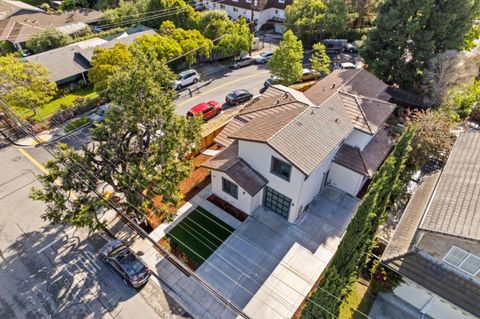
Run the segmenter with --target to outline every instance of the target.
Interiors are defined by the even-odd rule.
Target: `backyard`
[[[62,105],[67,108],[73,107],[76,104],[74,103],[78,98],[85,99],[92,99],[98,97],[98,93],[91,88],[87,87],[76,91],[66,95],[53,100],[50,102],[42,106],[37,108],[35,116],[32,112],[24,112],[19,109],[17,113],[24,118],[28,118],[33,115],[33,119],[36,121],[41,121],[46,119],[51,116],[58,111],[59,111]]]
[[[211,214],[203,208],[199,206],[193,211],[165,235],[165,239],[160,240],[163,246],[168,245],[170,250],[191,268],[195,270],[225,241],[234,230],[233,228]]]

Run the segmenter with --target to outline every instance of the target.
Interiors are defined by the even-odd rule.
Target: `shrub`
[[[68,123],[65,127],[65,132],[70,132],[80,127],[89,123],[89,117],[87,116],[82,118],[76,119]]]

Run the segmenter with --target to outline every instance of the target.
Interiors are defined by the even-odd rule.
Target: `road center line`
[[[48,174],[48,170],[46,168],[23,149],[22,148],[18,148],[18,151],[38,168],[43,172],[43,173]]]

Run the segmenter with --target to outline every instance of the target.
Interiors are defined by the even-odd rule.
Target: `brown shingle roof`
[[[427,230],[469,239],[480,240],[480,133],[462,133],[457,139],[449,158],[444,168],[438,184],[436,188],[429,207],[422,224],[419,228]]]
[[[335,70],[305,92],[305,96],[310,100],[317,105],[321,104],[333,94],[338,91],[371,98],[380,98],[384,99],[390,97],[385,92],[388,86],[382,81],[366,70],[362,69],[350,70]]]
[[[441,297],[476,316],[480,317],[479,297],[480,295],[480,285],[472,279],[462,276],[458,273],[450,270],[444,265],[430,257],[420,252],[412,251],[403,256],[393,260],[386,262],[386,265]]]
[[[343,144],[339,149],[335,156],[333,161],[343,166],[363,175],[368,176],[369,174],[366,167],[362,157],[361,152],[359,148],[347,144]]]
[[[94,22],[103,16],[102,12],[91,9],[81,9],[73,11],[52,14],[41,12],[14,15],[4,20],[0,21],[0,40],[7,40],[13,43],[21,43],[27,41],[32,35],[47,29],[50,28],[54,28],[77,24]]]
[[[202,164],[203,167],[224,172],[243,189],[252,196],[258,193],[268,182],[262,175],[255,170],[242,159],[238,157],[238,142],[234,142],[220,153]]]

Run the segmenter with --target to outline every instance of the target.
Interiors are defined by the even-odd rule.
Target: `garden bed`
[[[153,200],[155,208],[159,210],[163,209],[167,211],[169,216],[151,214],[148,218],[149,223],[153,228],[157,227],[169,217],[174,215],[177,209],[184,205],[188,201],[191,199],[209,184],[211,180],[210,171],[206,168],[199,166],[212,157],[202,154],[200,154],[193,159],[193,170],[189,176],[178,185],[184,197],[183,198],[176,207],[171,207],[164,204],[161,196],[155,196]]]
[[[181,260],[186,265],[193,270],[196,270],[229,236],[233,233],[234,229],[199,206],[173,228],[160,240],[160,244],[166,249],[171,252]]]
[[[229,214],[238,220],[242,222],[249,216],[244,212],[235,207],[217,196],[212,194],[208,198],[209,201]]]

